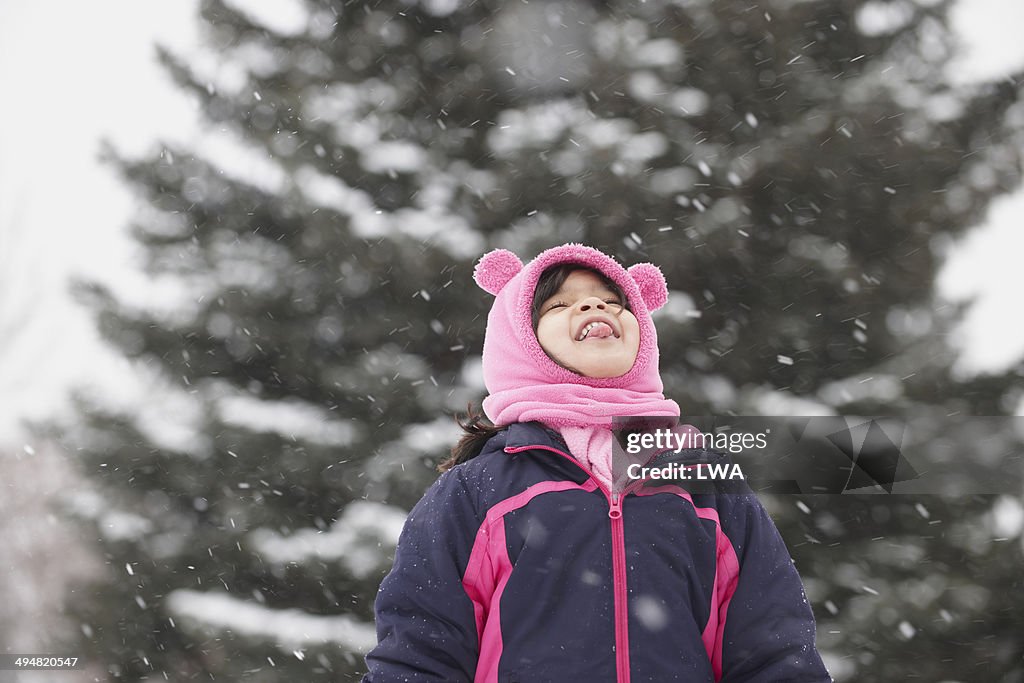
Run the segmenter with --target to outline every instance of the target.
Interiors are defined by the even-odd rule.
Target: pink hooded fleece
[[[484,412],[496,426],[517,422],[539,421],[561,432],[573,456],[592,471],[610,490],[612,486],[611,449],[613,418],[630,416],[679,417],[681,408],[673,401],[665,398],[659,372],[657,334],[650,313],[667,303],[668,289],[662,272],[651,263],[640,263],[625,269],[609,255],[585,245],[570,243],[546,250],[525,265],[511,252],[500,248],[484,255],[475,268],[474,279],[481,288],[497,297],[488,316],[482,359],[484,381],[489,395],[483,401]],[[543,350],[533,329],[531,316],[532,300],[540,276],[546,269],[565,262],[593,268],[604,274],[622,290],[639,325],[640,340],[636,361],[629,371],[615,378],[590,378],[557,365]]]

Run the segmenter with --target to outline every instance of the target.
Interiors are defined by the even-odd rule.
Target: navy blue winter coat
[[[490,439],[479,456],[444,473],[412,510],[400,537],[393,568],[383,581],[375,602],[378,645],[365,657],[369,668],[363,683],[419,682],[566,683],[750,681],[821,682],[831,680],[815,647],[815,623],[799,577],[777,528],[753,494],[688,493],[676,485],[634,487],[624,495],[608,493],[569,453],[560,436],[537,423],[515,423]]]

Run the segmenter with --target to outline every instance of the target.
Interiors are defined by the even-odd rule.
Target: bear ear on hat
[[[495,249],[481,257],[474,270],[474,281],[485,291],[496,296],[509,281],[524,268],[523,263],[513,252],[503,249]]]
[[[640,263],[629,267],[627,271],[637,284],[647,309],[652,312],[659,309],[667,302],[668,294],[667,284],[663,274],[658,267],[650,263]]]

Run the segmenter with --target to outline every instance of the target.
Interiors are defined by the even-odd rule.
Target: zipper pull
[[[608,516],[612,519],[618,519],[622,517],[620,495],[619,493],[611,493],[610,506]]]

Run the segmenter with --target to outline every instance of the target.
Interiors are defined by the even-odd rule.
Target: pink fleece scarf
[[[669,292],[662,272],[653,264],[643,263],[625,269],[611,257],[591,247],[570,243],[546,250],[525,266],[514,253],[499,248],[482,256],[473,274],[478,286],[497,297],[488,316],[482,358],[484,381],[489,394],[483,401],[484,412],[496,426],[516,422],[539,421],[560,431],[573,454],[607,484],[611,479],[611,434],[614,418],[631,416],[676,417],[681,413],[678,404],[664,397],[658,365],[657,333],[650,314],[665,304]],[[626,374],[610,378],[590,378],[563,368],[546,355],[534,333],[531,316],[532,299],[540,276],[549,267],[563,263],[575,263],[599,270],[622,289],[639,324],[640,340],[636,362]]]

